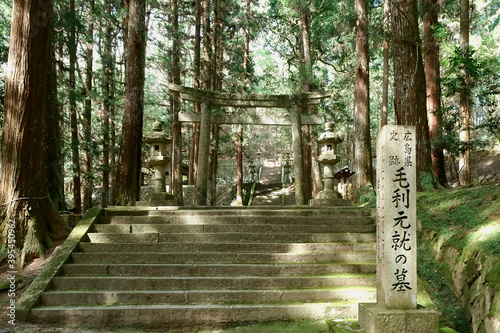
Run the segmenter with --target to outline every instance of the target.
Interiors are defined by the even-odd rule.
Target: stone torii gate
[[[211,124],[238,124],[271,125],[292,126],[296,201],[297,205],[307,205],[304,190],[304,167],[302,155],[301,125],[317,125],[322,123],[322,118],[317,116],[301,116],[301,107],[320,104],[321,99],[332,96],[330,92],[321,92],[284,95],[228,94],[190,88],[169,83],[169,90],[180,93],[182,100],[197,102],[201,104],[201,112],[197,113],[191,112],[179,113],[179,122],[200,122],[200,136],[198,158],[198,173],[195,186],[195,206],[206,206],[208,185],[208,170]],[[257,114],[256,112],[251,112],[247,115],[212,115],[211,107],[260,108],[285,108],[289,110],[289,119]]]

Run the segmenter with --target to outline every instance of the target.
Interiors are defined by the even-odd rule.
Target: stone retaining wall
[[[500,256],[496,255],[491,255],[485,250],[481,250],[468,253],[462,253],[458,248],[447,246],[443,246],[444,239],[440,238],[435,231],[429,230],[421,230],[422,234],[430,246],[432,252],[437,262],[441,264],[443,263],[447,266],[450,277],[453,283],[453,290],[458,298],[460,299],[470,321],[470,325],[473,333],[496,333],[500,332]]]

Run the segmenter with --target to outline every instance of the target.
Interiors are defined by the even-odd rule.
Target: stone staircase
[[[254,198],[252,202],[252,206],[281,206],[281,201],[282,189],[283,185],[280,183],[262,184],[260,183],[256,185],[255,190]]]
[[[126,325],[160,329],[165,332],[203,327],[221,327],[246,323],[298,319],[351,318],[357,316],[357,303],[375,301],[375,241],[375,226],[368,209],[345,207],[322,209],[298,208],[280,209],[186,209],[134,207],[107,208],[86,241],[79,244],[79,251],[73,253],[69,262],[63,265],[61,274],[53,279],[50,289],[42,293],[40,304],[31,310],[30,321],[71,326],[117,326]]]
[[[281,166],[263,166],[262,173],[260,181],[256,186],[254,196],[252,203],[253,206],[281,206],[281,198],[283,185],[281,182]]]

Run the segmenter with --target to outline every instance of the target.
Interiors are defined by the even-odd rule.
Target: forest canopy
[[[365,171],[365,178],[357,180],[357,191],[372,181],[371,165],[376,135],[382,125],[421,121],[409,120],[405,110],[398,110],[400,42],[410,41],[416,48],[415,71],[426,68],[427,94],[423,94],[425,78],[420,81],[418,103],[428,107],[419,116],[429,120],[429,127],[422,129],[422,148],[432,150],[433,172],[430,163],[422,169],[434,179],[420,188],[447,186],[450,180],[467,186],[472,181],[466,173],[470,150],[490,149],[500,142],[500,0],[453,1],[439,0],[410,1],[411,36],[398,36],[396,24],[400,1],[393,1],[392,8],[385,1],[273,0],[127,0],[75,0],[53,1],[27,0],[36,8],[40,8],[47,19],[36,21],[37,12],[33,14],[29,36],[12,35],[16,22],[16,1],[0,1],[0,119],[2,142],[9,140],[6,130],[11,120],[5,99],[9,52],[16,38],[46,38],[46,54],[39,54],[47,83],[44,87],[43,105],[44,125],[34,137],[42,140],[45,185],[35,197],[48,197],[57,210],[85,211],[94,205],[95,188],[100,188],[111,203],[132,204],[137,198],[141,171],[148,156],[146,144],[141,143],[143,134],[152,131],[154,121],[162,121],[174,140],[172,182],[174,195],[182,202],[182,166],[189,168],[188,183],[193,184],[197,166],[198,124],[179,124],[178,112],[200,112],[200,104],[180,102],[178,95],[167,88],[170,83],[218,92],[248,94],[287,94],[330,91],[333,95],[316,107],[302,108],[302,114],[316,115],[335,123],[335,129],[347,139],[340,147],[341,163]],[[242,182],[243,175],[217,174],[217,159],[256,159],[259,151],[263,157],[276,158],[291,149],[291,131],[289,127],[242,125],[213,125],[210,144],[212,183]],[[320,126],[303,128],[307,198],[321,188],[315,141],[324,128]],[[19,197],[5,189],[1,197],[5,217],[17,209],[8,205]],[[447,175],[441,175],[435,164],[444,163],[444,157],[461,163]],[[213,113],[244,113],[249,111],[218,107]],[[268,111],[286,117],[286,111],[273,109]],[[9,158],[4,144],[1,151],[4,161]],[[435,76],[429,79],[429,68],[433,68]],[[132,191],[125,195],[120,185]],[[48,234],[40,243],[49,244]]]

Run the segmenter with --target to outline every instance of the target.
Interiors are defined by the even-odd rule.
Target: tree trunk
[[[419,36],[417,2],[416,0],[393,0],[391,4],[393,44],[394,88],[395,97],[394,101],[397,124],[416,126],[417,146],[416,160],[417,186],[420,189],[434,187],[436,180],[433,176],[429,134],[426,106],[426,91],[425,78],[421,50],[421,41]]]
[[[50,44],[52,2],[44,0],[15,0],[13,4],[8,63],[5,87],[5,102],[0,161],[0,247],[4,249],[17,249],[17,264],[23,266],[25,259],[32,255],[45,256],[44,248],[52,245],[52,240],[67,236],[66,226],[52,202],[47,190],[46,145],[54,143],[45,141],[47,128],[45,123],[47,108],[47,80],[50,69]],[[7,243],[7,229],[14,223],[15,243]]]
[[[201,88],[200,80],[201,62],[201,19],[202,17],[201,0],[195,0],[195,29],[194,52],[194,88],[199,89]],[[200,127],[200,123],[194,123],[193,128],[193,135],[191,143],[188,183],[191,185],[195,184],[195,178],[198,162],[199,133]],[[194,112],[200,112],[200,105],[196,101],[194,104]]]
[[[220,141],[220,125],[216,124],[212,124],[212,139],[214,143],[211,150],[210,163],[211,161],[211,170],[210,174],[211,178],[211,200],[210,205],[215,207],[217,204],[217,183],[218,161],[218,153]]]
[[[93,179],[92,174],[92,160],[93,158],[91,150],[91,136],[92,100],[92,96],[93,62],[94,24],[93,20],[95,0],[90,0],[89,5],[89,21],[87,41],[86,60],[86,75],[85,98],[85,105],[83,121],[84,142],[83,151],[83,171],[84,175],[83,186],[83,212],[87,211],[92,205]]]
[[[126,80],[127,84],[126,88],[125,107],[123,125],[123,134],[121,156],[121,160],[118,166],[117,175],[117,192],[115,195],[115,203],[118,205],[135,205],[135,201],[139,199],[140,193],[140,174],[142,161],[141,156],[144,101],[145,67],[146,32],[145,21],[145,0],[130,0],[128,8],[128,29],[126,57]]]
[[[307,4],[301,1],[299,9],[300,21],[299,20],[300,41],[299,50],[300,60],[301,92],[308,92],[312,91],[313,77],[312,64],[310,46],[310,14]],[[304,167],[303,166],[304,176],[304,192],[306,203],[312,198],[313,187],[312,170],[312,161],[310,132],[308,126],[303,126],[301,130],[302,132],[302,140],[303,150],[302,155]],[[306,106],[301,108],[301,113],[308,116],[310,112],[309,107]]]
[[[441,101],[440,78],[439,46],[439,42],[434,36],[434,29],[438,23],[438,0],[426,0],[424,4],[423,26],[425,63],[424,65],[426,80],[427,112],[429,127],[429,133],[432,146],[431,154],[434,173],[441,185],[447,187],[447,181],[445,169],[445,163],[443,150],[441,142],[442,140],[442,124]]]
[[[243,125],[240,124],[238,127],[237,138],[237,184],[236,201],[236,205],[240,206],[243,205],[243,188],[244,184],[243,163],[243,140],[244,130]],[[246,25],[244,29],[245,31],[245,40],[243,60],[243,68],[242,81],[241,94],[245,94],[247,89],[248,81],[248,67],[250,56],[250,31],[249,27],[251,8],[251,0],[246,0]],[[240,108],[240,114],[242,111]]]
[[[72,24],[69,31],[68,45],[69,55],[69,102],[70,112],[71,134],[71,138],[73,181],[73,187],[74,207],[75,213],[81,213],[82,200],[81,197],[81,186],[80,169],[79,142],[77,116],[76,95],[76,69],[77,53],[75,5],[75,0],[70,0],[70,13],[73,17]]]
[[[355,87],[354,128],[353,155],[353,168],[355,172],[353,179],[352,199],[356,201],[359,199],[359,192],[365,186],[373,183],[372,157],[371,150],[370,123],[369,77],[369,55],[368,32],[368,13],[366,0],[355,0],[355,8],[357,16],[356,27],[356,64]]]
[[[464,83],[460,90],[460,142],[466,147],[460,155],[459,164],[459,181],[461,186],[469,186],[471,182],[470,155],[470,149],[467,147],[470,142],[471,110],[472,106],[471,99],[471,94],[469,82],[469,76],[466,69],[464,67],[461,71],[461,75]],[[469,0],[461,0],[460,33],[461,47],[464,57],[469,58],[469,53],[470,8]]]
[[[103,79],[102,83],[103,101],[103,112],[102,116],[103,134],[103,159],[102,163],[103,175],[103,204],[106,205],[109,197],[110,187],[110,124],[111,102],[111,82],[113,81],[112,72],[113,61],[112,50],[112,26],[111,22],[107,22],[104,38],[104,54],[102,55],[103,69]],[[112,15],[111,0],[107,0],[105,4],[106,8],[105,8],[107,15]]]
[[[172,145],[173,149],[172,154],[172,183],[173,194],[179,205],[183,205],[182,170],[182,140],[181,123],[179,122],[178,115],[181,109],[181,101],[179,92],[173,92],[173,108]],[[179,23],[178,0],[172,0],[171,4],[172,12],[173,53],[172,64],[172,80],[174,84],[181,85],[181,70],[180,66],[181,48],[181,42],[179,34]]]
[[[212,39],[210,35],[210,0],[203,0],[202,4],[203,8],[203,77],[202,75],[203,88],[206,90],[211,90],[212,72],[212,61],[211,56],[212,52]]]
[[[388,124],[388,110],[389,100],[388,96],[389,92],[389,32],[390,7],[389,0],[384,0],[384,31],[383,54],[383,77],[382,108],[380,124],[380,128]]]
[[[237,140],[237,180],[236,203],[237,206],[243,206],[243,188],[244,184],[243,179],[243,125],[238,125]]]
[[[116,57],[115,53],[116,47],[116,42],[113,42],[113,37],[111,37],[111,54],[109,66],[110,66],[109,71],[110,72],[109,76],[111,81],[110,83],[109,100],[110,104],[109,111],[109,159],[108,163],[109,171],[109,198],[113,198],[116,187],[116,171],[117,167],[116,158],[116,115],[115,98],[116,84],[115,75]]]
[[[56,209],[60,211],[66,210],[66,206],[64,196],[64,180],[63,167],[64,163],[62,151],[62,128],[61,109],[58,105],[57,99],[58,91],[58,85],[55,54],[52,41],[51,44],[48,48],[49,56],[49,63],[53,65],[48,67],[49,72],[47,76],[47,98],[46,127],[51,130],[46,132],[46,142],[51,143],[46,145],[47,188],[51,199]]]
[[[312,197],[316,197],[316,196],[322,189],[322,181],[320,167],[318,157],[318,150],[317,137],[313,126],[309,126],[310,137],[311,147],[311,158],[312,176],[313,180],[312,184],[313,186],[312,193]]]

